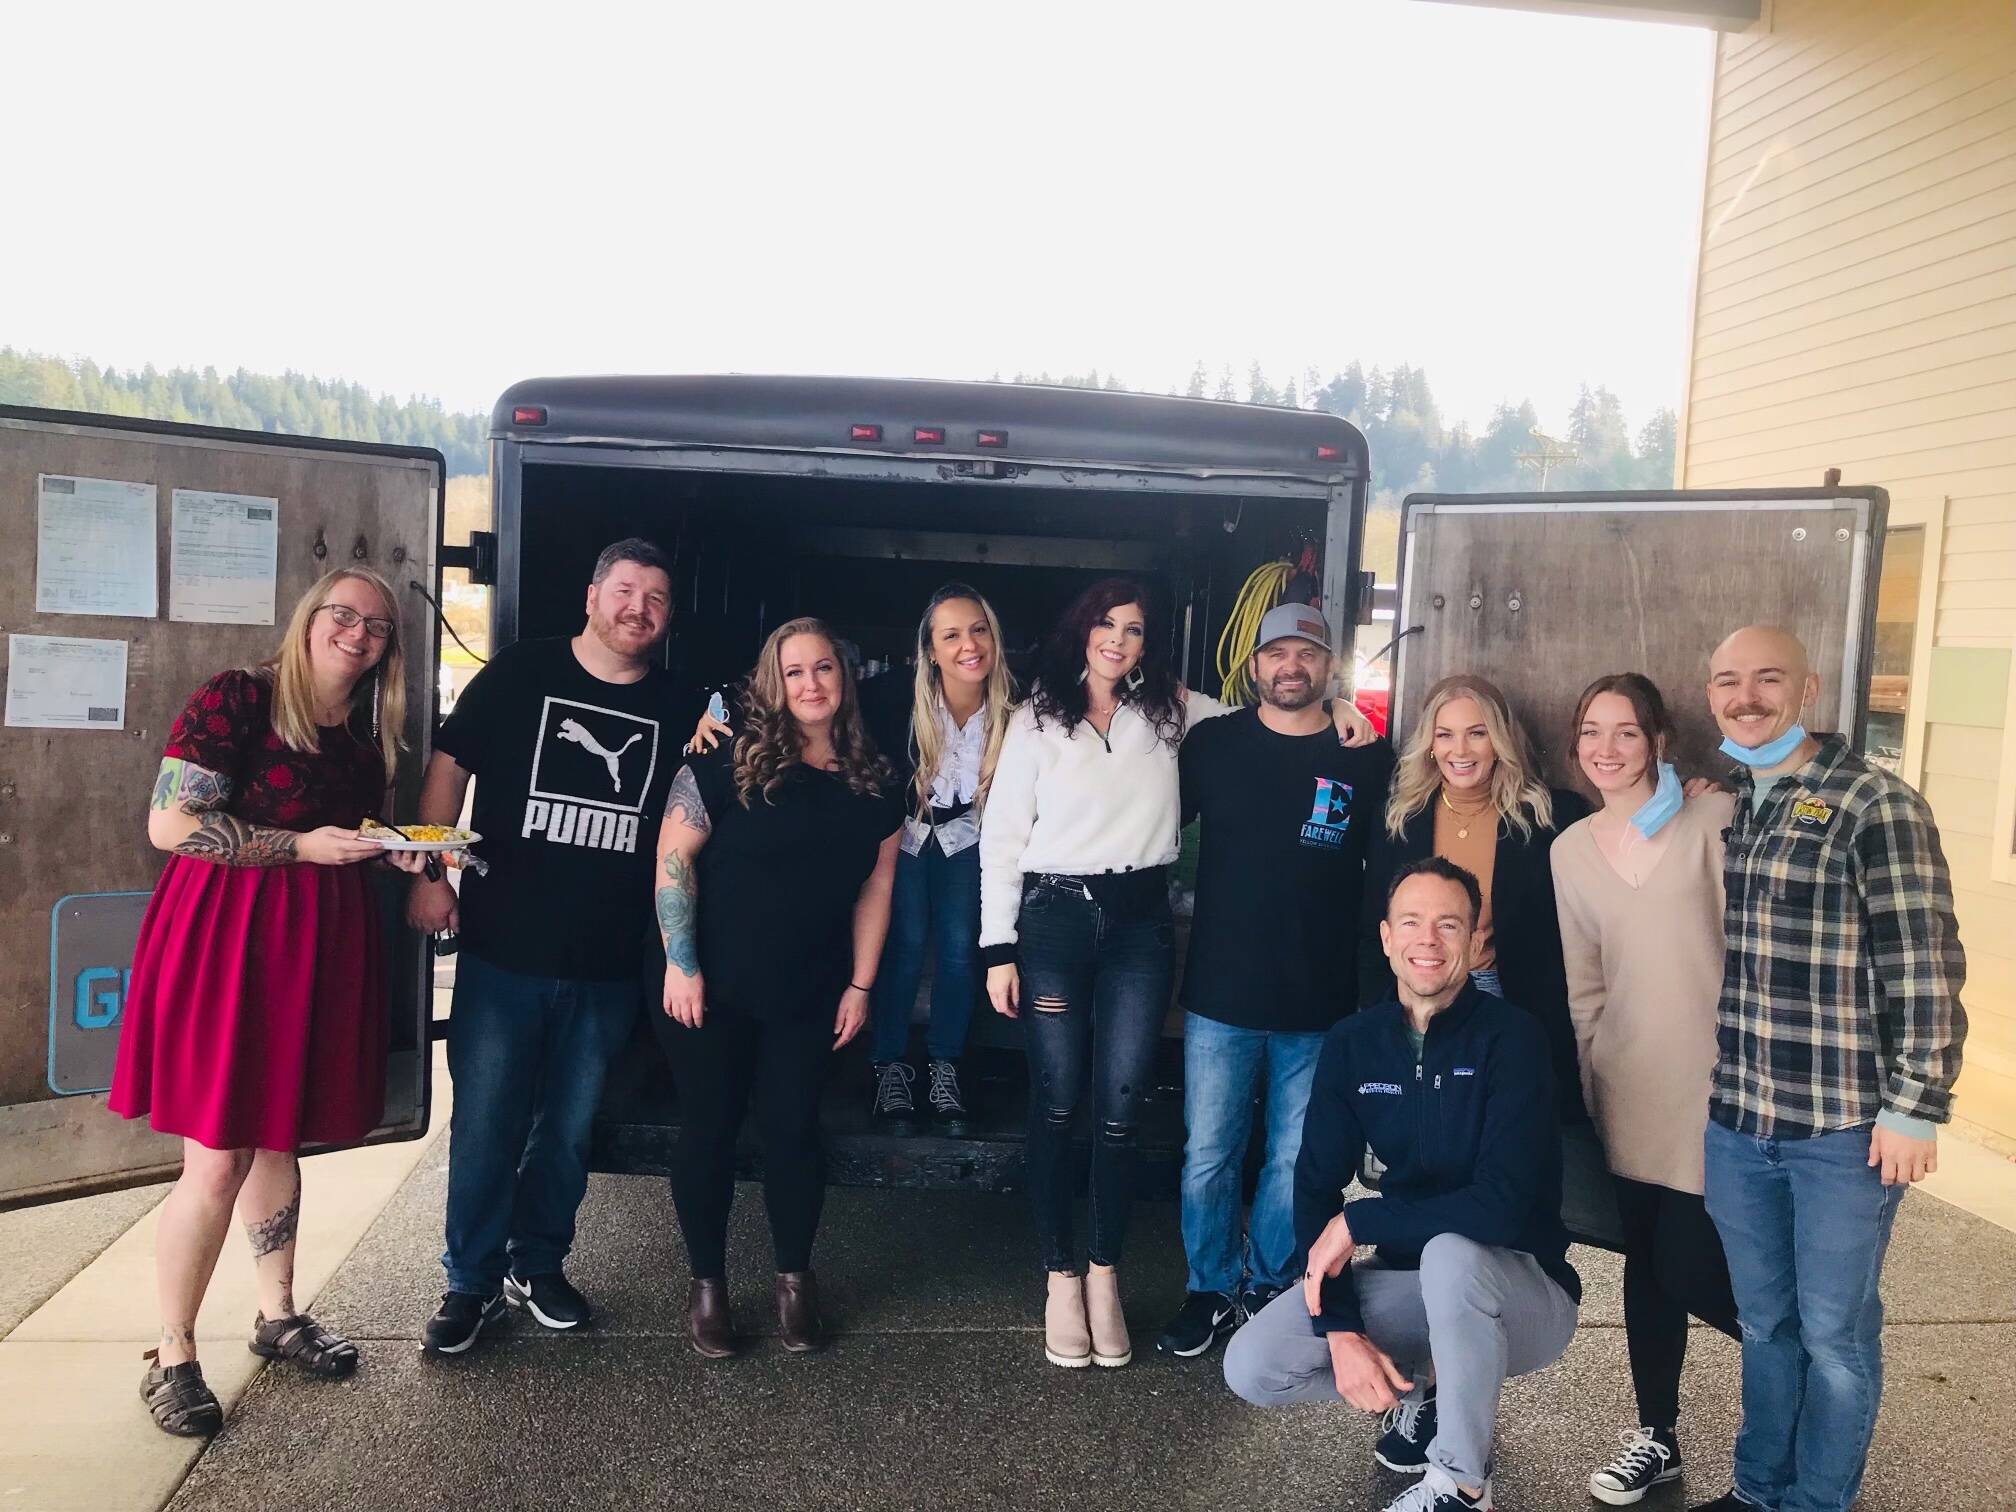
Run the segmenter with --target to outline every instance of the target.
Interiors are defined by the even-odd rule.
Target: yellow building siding
[[[1939,500],[1938,580],[1917,630],[1945,655],[1984,657],[2016,645],[2016,14],[2008,0],[1775,0],[1760,26],[1719,40],[1677,480],[1685,487],[1813,485],[1833,466],[1850,482],[1883,484],[1896,499]],[[1971,1031],[1958,1115],[2001,1139],[2016,1140],[2016,886],[1995,880],[1998,812],[2011,712],[2004,701],[1977,699],[1924,725],[1920,784],[1940,823],[1969,961]],[[1914,708],[1924,710],[1929,688],[1913,687]]]

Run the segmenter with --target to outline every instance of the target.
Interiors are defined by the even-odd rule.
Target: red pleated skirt
[[[148,1117],[154,1130],[195,1139],[210,1148],[293,1151],[305,1143],[343,1143],[360,1139],[381,1121],[384,1108],[387,1022],[384,961],[377,911],[361,867],[296,864],[262,868],[238,867],[173,854],[157,884],[140,929],[108,1105],[126,1118]]]

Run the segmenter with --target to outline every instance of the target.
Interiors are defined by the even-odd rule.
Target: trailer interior
[[[1351,518],[1363,487],[1318,481],[1173,479],[1165,491],[1140,474],[1087,471],[1050,486],[959,475],[944,467],[904,467],[874,478],[836,476],[815,467],[802,472],[715,470],[673,453],[602,462],[572,447],[548,463],[529,447],[518,471],[515,545],[517,636],[571,635],[582,623],[582,590],[601,545],[634,534],[656,542],[673,559],[674,615],[663,656],[695,718],[709,693],[745,676],[766,633],[788,617],[809,613],[827,620],[874,676],[909,677],[919,610],[938,586],[956,578],[985,593],[1000,613],[1010,668],[1026,677],[1040,637],[1080,589],[1117,572],[1144,578],[1162,609],[1161,626],[1185,682],[1217,695],[1216,646],[1243,586],[1257,567],[1283,560],[1313,566],[1306,596],[1343,582],[1351,564],[1325,562],[1326,551],[1358,537]],[[869,1131],[865,1038],[837,1064],[826,1109],[832,1180],[852,1184],[1001,1187],[1018,1181],[1025,1092],[1018,1026],[978,1007],[965,1072],[979,1133],[968,1139],[874,1137]],[[596,1143],[600,1169],[664,1172],[678,1116],[657,1046],[643,1030],[632,1054],[621,1057],[604,1098]],[[1139,1129],[1146,1185],[1173,1192],[1181,1145],[1179,1012],[1172,1007],[1156,1081]],[[913,1016],[921,1021],[930,988],[928,972]]]

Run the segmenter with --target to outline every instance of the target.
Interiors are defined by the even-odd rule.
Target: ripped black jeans
[[[1071,1136],[1074,1116],[1090,1092],[1093,1135],[1089,1189],[1091,1263],[1112,1266],[1120,1260],[1132,1203],[1135,1156],[1135,1115],[1170,999],[1173,968],[1173,921],[1165,901],[1140,917],[1116,920],[1071,882],[1029,877],[1018,920],[1021,1017],[1030,1064],[1030,1115],[1026,1149],[1027,1174],[1045,1267],[1052,1272],[1080,1270],[1072,1231],[1077,1169]]]

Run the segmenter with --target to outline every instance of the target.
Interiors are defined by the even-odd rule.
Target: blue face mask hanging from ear
[[[1780,765],[1807,739],[1807,732],[1801,723],[1796,722],[1782,736],[1766,745],[1752,748],[1740,745],[1732,739],[1725,738],[1718,748],[1722,754],[1754,769],[1766,769]]]
[[[1684,792],[1674,764],[1660,761],[1657,767],[1658,775],[1654,793],[1631,817],[1630,823],[1645,838],[1651,838],[1679,813],[1684,803]]]

